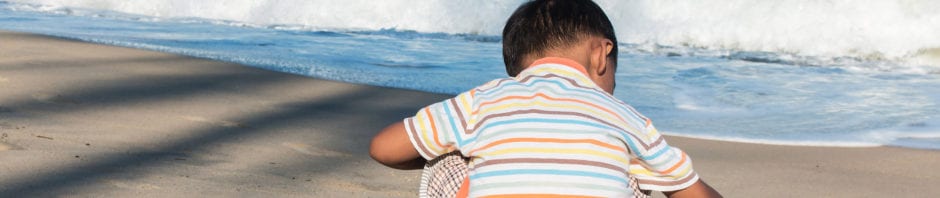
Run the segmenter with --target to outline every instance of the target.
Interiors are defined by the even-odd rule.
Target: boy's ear
[[[592,49],[591,58],[591,63],[594,63],[590,66],[596,75],[601,76],[607,73],[612,68],[608,68],[607,58],[608,54],[612,52],[613,46],[614,48],[612,40],[606,39],[601,39],[596,43]]]

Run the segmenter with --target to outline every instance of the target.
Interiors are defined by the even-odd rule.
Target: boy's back
[[[537,61],[516,77],[496,80],[453,98],[422,109],[416,116],[405,120],[405,125],[414,144],[425,158],[430,159],[447,152],[449,146],[453,146],[465,156],[470,156],[470,193],[471,197],[498,195],[536,195],[540,197],[552,195],[566,195],[616,197],[625,197],[631,193],[627,174],[635,174],[644,189],[672,191],[686,187],[697,179],[687,159],[682,152],[667,146],[647,119],[601,89],[586,76],[584,67],[572,60],[560,58],[545,58]],[[630,163],[636,154],[642,159],[635,162],[656,161],[653,164]],[[651,167],[653,172],[643,167]]]
[[[700,180],[692,169],[691,160],[681,150],[669,146],[658,133],[650,121],[622,102],[611,96],[616,83],[617,52],[616,39],[611,23],[599,6],[589,0],[535,0],[523,4],[510,16],[503,33],[503,56],[509,78],[495,80],[450,99],[423,108],[415,116],[388,126],[374,138],[370,150],[372,157],[387,166],[403,169],[422,168],[425,161],[457,149],[464,156],[470,158],[469,185],[470,197],[497,195],[534,195],[538,197],[573,196],[624,197],[632,194],[630,176],[635,177],[641,189],[667,192],[669,196],[681,197],[688,195],[692,197],[721,196]]]

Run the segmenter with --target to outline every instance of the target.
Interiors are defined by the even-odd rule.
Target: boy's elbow
[[[423,160],[411,143],[411,142],[402,122],[398,122],[388,126],[384,129],[371,140],[369,151],[371,159],[372,158],[376,161],[386,166],[398,169],[415,169],[423,167]]]
[[[386,152],[387,151],[386,149],[382,149],[381,142],[377,138],[373,138],[370,144],[370,146],[369,153],[371,158],[380,163],[387,166],[390,166],[390,158]]]
[[[370,146],[370,157],[381,164],[391,168],[400,169],[405,170],[418,169],[422,168],[424,164],[423,158],[419,158],[409,159],[403,160],[397,153],[392,150],[384,148],[380,141],[373,140]]]

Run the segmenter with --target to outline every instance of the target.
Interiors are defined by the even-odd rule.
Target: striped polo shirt
[[[514,78],[497,79],[447,100],[423,108],[414,117],[406,118],[404,124],[412,143],[424,158],[431,159],[448,152],[448,148],[456,148],[465,156],[470,157],[470,197],[534,196],[539,197],[570,196],[607,197],[632,197],[628,174],[635,175],[642,190],[671,191],[685,188],[698,180],[688,156],[677,148],[669,146],[647,118],[628,105],[605,92],[587,77],[583,66],[569,59],[549,57],[538,60]]]

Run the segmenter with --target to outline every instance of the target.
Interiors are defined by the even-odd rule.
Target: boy
[[[503,53],[507,71],[512,78],[497,79],[450,99],[425,107],[412,117],[386,127],[372,141],[370,153],[375,160],[390,167],[401,169],[420,169],[427,160],[455,150],[470,158],[469,191],[471,197],[496,196],[549,197],[564,196],[617,197],[632,196],[628,176],[633,175],[642,189],[661,191],[670,197],[721,197],[718,193],[698,178],[684,152],[667,144],[652,125],[650,120],[613,96],[617,55],[616,39],[611,23],[601,8],[590,0],[535,0],[523,4],[509,18],[503,32]]]

